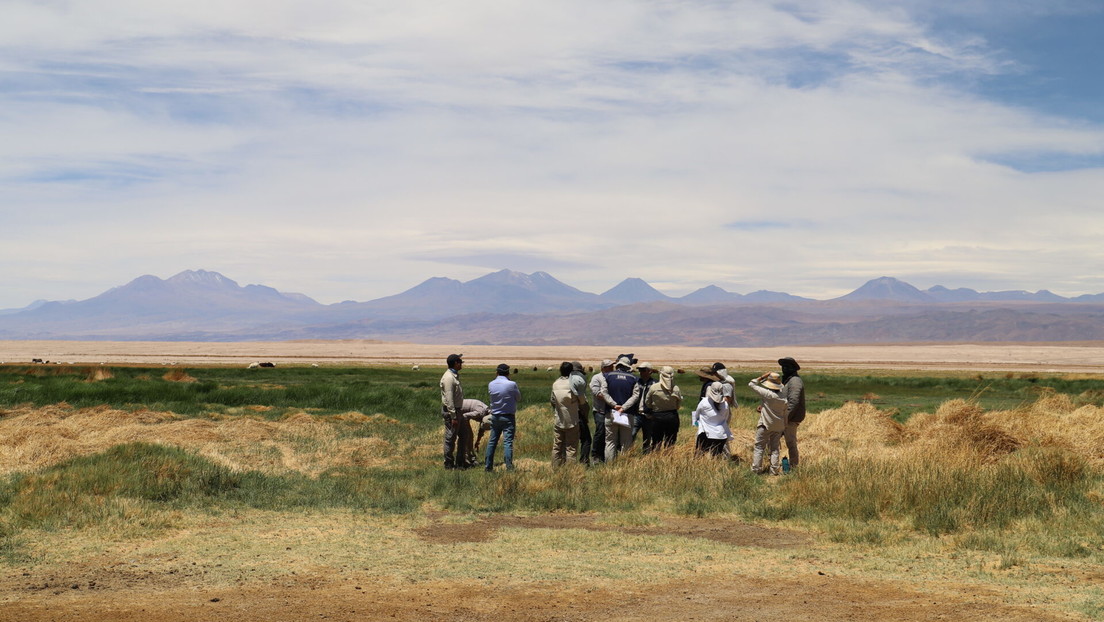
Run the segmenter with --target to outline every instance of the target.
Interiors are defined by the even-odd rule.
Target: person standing
[[[632,364],[630,356],[620,356],[616,362],[614,371],[605,375],[608,394],[615,404],[613,409],[619,412],[624,412],[623,404],[629,400],[638,381],[637,377],[630,373]],[[631,426],[624,426],[615,422],[612,411],[606,421],[606,439],[605,456],[606,462],[610,462],[618,455],[631,449],[633,441]]]
[[[591,463],[590,458],[592,447],[592,436],[589,428],[590,406],[586,399],[587,382],[582,364],[578,361],[573,361],[570,377],[572,391],[584,401],[579,414],[579,437],[580,443],[577,457],[579,462],[587,466]]]
[[[445,430],[443,447],[444,459],[444,467],[448,469],[467,468],[469,463],[466,455],[471,431],[462,414],[464,397],[459,375],[463,365],[462,354],[450,354],[446,360],[448,368],[441,378],[439,384],[441,393],[442,415]]]
[[[725,446],[732,435],[728,425],[730,411],[728,403],[724,398],[722,382],[714,381],[707,387],[704,395],[691,415],[692,423],[697,426],[699,431],[696,438],[696,448],[698,452],[718,456],[723,455]]]
[[[573,367],[569,361],[560,364],[560,377],[552,385],[550,400],[554,416],[552,458],[552,466],[556,468],[576,459],[579,440],[579,413],[586,401],[572,390],[570,377]]]
[[[773,476],[782,474],[779,458],[779,449],[781,436],[786,427],[786,401],[781,394],[782,384],[778,372],[769,372],[750,381],[747,385],[763,398],[758,410],[760,414],[756,429],[755,443],[751,470],[756,473],[766,472],[762,467],[764,450],[770,450],[770,472]]]
[[[516,409],[521,397],[518,385],[509,378],[510,366],[504,363],[496,367],[496,376],[488,385],[490,400],[490,436],[485,450],[484,469],[489,472],[493,470],[494,456],[500,435],[503,440],[503,453],[506,470],[514,470],[513,455],[513,447],[516,430]]]
[[[668,365],[660,368],[659,381],[649,387],[644,403],[650,419],[648,429],[651,438],[648,439],[651,450],[660,450],[673,445],[676,441],[680,423],[679,418],[679,409],[683,400],[679,387],[674,384],[674,369]]]
[[[782,370],[781,380],[783,385],[782,393],[787,403],[787,423],[783,435],[791,468],[797,467],[799,461],[799,455],[797,433],[800,423],[804,421],[806,414],[806,406],[805,391],[803,380],[798,373],[800,366],[792,357],[785,357],[778,360]]]
[[[632,426],[631,433],[634,442],[639,431],[641,436],[643,453],[649,453],[652,448],[650,411],[643,402],[648,390],[656,381],[652,376],[653,368],[649,362],[640,362],[637,366],[637,370],[640,375],[629,399],[622,404],[622,410],[631,417]]]
[[[613,371],[614,364],[612,360],[604,359],[600,364],[600,370],[592,376],[589,386],[592,397],[592,410],[595,427],[593,437],[591,463],[605,462],[606,448],[606,427],[611,411],[618,405],[609,395],[606,374]]]

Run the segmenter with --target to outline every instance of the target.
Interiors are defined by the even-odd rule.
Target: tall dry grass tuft
[[[103,367],[89,368],[85,378],[85,382],[97,382],[109,379],[115,377],[110,368]]]
[[[182,369],[173,369],[163,374],[162,379],[171,382],[181,382],[188,383],[197,382],[197,380]]]

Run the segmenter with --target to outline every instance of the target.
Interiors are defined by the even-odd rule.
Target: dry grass
[[[366,415],[356,412],[325,416],[313,416],[303,412],[292,413],[279,421],[268,421],[245,408],[240,416],[221,415],[210,419],[185,418],[171,413],[146,410],[131,412],[103,407],[76,409],[61,404],[42,408],[23,408],[7,411],[0,422],[0,474],[33,471],[79,456],[98,453],[120,444],[139,442],[159,443],[188,449],[232,468],[275,473],[294,471],[314,476],[330,468],[342,466],[394,466],[397,448],[386,440],[373,436],[348,437],[342,433],[354,426],[399,425],[396,421],[384,415]]]

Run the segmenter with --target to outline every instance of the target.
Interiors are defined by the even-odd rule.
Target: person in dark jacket
[[[778,360],[782,370],[782,379],[783,388],[781,392],[787,403],[787,424],[783,434],[791,468],[798,466],[799,458],[797,431],[800,424],[806,417],[806,407],[805,390],[803,380],[799,375],[800,365],[791,357],[785,357]]]
[[[622,355],[616,361],[614,371],[605,374],[608,395],[617,404],[614,408],[619,415],[623,409],[623,406],[632,396],[639,379],[631,373],[632,360],[630,355]],[[607,420],[606,435],[606,462],[610,462],[619,454],[631,449],[633,441],[630,416],[630,426],[624,426],[614,422],[614,418],[610,416]]]

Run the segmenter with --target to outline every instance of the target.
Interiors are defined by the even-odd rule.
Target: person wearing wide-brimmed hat
[[[779,476],[782,472],[779,457],[780,439],[786,427],[786,400],[781,394],[782,387],[781,378],[777,372],[769,372],[751,380],[747,385],[762,397],[762,401],[758,409],[760,416],[757,425],[751,471],[763,474],[762,464],[764,451],[770,449],[770,474]]]
[[[728,402],[724,399],[722,382],[714,381],[707,387],[706,392],[691,415],[691,422],[698,427],[698,433],[696,439],[696,447],[697,451],[717,456],[722,455],[731,433],[728,424],[730,409]]]
[[[806,417],[806,406],[805,391],[803,380],[798,373],[800,366],[792,357],[785,357],[778,360],[782,370],[783,395],[787,402],[787,424],[783,434],[791,467],[797,467],[800,459],[798,447],[797,431],[800,424]]]
[[[644,401],[646,407],[649,413],[650,424],[647,429],[650,436],[648,446],[653,450],[658,450],[675,445],[679,428],[679,411],[683,398],[679,387],[674,384],[674,369],[669,366],[662,366],[659,371],[659,381],[650,386]]]

